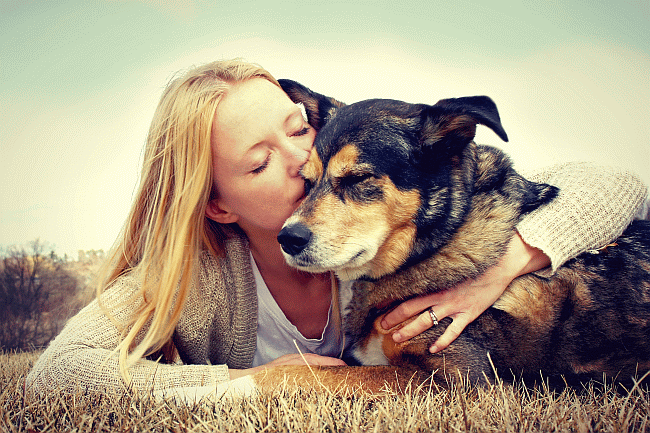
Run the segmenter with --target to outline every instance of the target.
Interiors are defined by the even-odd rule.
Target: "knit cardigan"
[[[225,256],[217,258],[205,251],[199,258],[197,283],[191,287],[173,338],[182,362],[174,364],[164,364],[143,358],[129,368],[132,388],[142,392],[160,393],[182,387],[214,386],[218,383],[229,380],[229,368],[241,369],[251,367],[256,345],[257,315],[257,295],[246,238],[233,233],[225,240]],[[532,180],[558,186],[561,192],[553,202],[525,216],[516,228],[526,243],[541,249],[550,257],[552,266],[544,272],[550,274],[567,260],[584,251],[601,247],[619,236],[641,206],[647,194],[646,186],[635,176],[615,168],[601,168],[586,164],[565,164],[526,176]],[[71,319],[38,359],[27,378],[27,387],[33,391],[82,391],[119,392],[125,389],[114,350],[120,341],[121,333],[115,325],[102,311],[95,299]],[[103,295],[108,305],[128,299],[138,288],[136,278],[126,275],[118,278]],[[138,305],[132,301],[112,312],[118,321],[126,320]]]

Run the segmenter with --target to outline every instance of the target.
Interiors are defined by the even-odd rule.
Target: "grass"
[[[127,396],[89,395],[67,395],[56,393],[40,398],[29,397],[24,391],[25,378],[38,355],[34,353],[0,353],[0,432],[42,432],[46,431],[87,432],[157,432],[161,431],[182,432],[283,432],[294,431],[317,432],[548,432],[556,431],[579,432],[601,431],[608,432],[650,432],[650,392],[637,387],[626,393],[618,393],[610,386],[592,384],[581,390],[551,391],[542,386],[535,388],[499,383],[485,387],[459,386],[449,390],[439,390],[418,394],[377,398],[361,397],[344,398],[313,390],[290,391],[282,390],[257,397],[184,406],[171,401],[161,402]]]

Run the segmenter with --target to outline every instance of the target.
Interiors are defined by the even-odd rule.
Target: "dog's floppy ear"
[[[293,102],[302,104],[305,108],[307,115],[309,124],[317,131],[321,129],[338,108],[344,106],[345,104],[335,99],[312,91],[305,86],[295,81],[287,79],[279,79],[278,81],[285,92]]]
[[[508,137],[501,123],[500,117],[495,103],[488,96],[474,96],[468,97],[445,99],[441,100],[433,106],[440,107],[449,112],[460,115],[468,115],[474,119],[474,123],[483,124],[493,130],[503,141],[508,142]]]
[[[475,137],[477,124],[482,124],[489,127],[504,141],[508,141],[508,137],[501,123],[498,111],[494,102],[488,96],[473,96],[460,98],[444,99],[432,106],[425,108],[423,112],[422,143],[425,147],[435,147],[437,153],[441,156],[445,154],[453,155],[462,151]]]

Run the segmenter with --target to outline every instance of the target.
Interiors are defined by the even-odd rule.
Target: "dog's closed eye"
[[[381,186],[371,180],[377,179],[372,173],[360,173],[358,174],[350,174],[340,178],[333,182],[334,189],[343,201],[347,198],[359,202],[369,202],[381,199],[383,195]]]
[[[355,174],[348,175],[342,178],[341,179],[341,185],[345,187],[346,186],[352,186],[363,182],[373,177],[372,173],[361,173]]]

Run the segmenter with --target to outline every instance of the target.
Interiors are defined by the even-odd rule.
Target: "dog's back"
[[[623,382],[629,382],[632,376],[640,376],[650,369],[650,221],[634,221],[614,243],[599,250],[586,252],[564,265],[548,283],[540,281],[541,288],[548,284],[557,295],[548,307],[552,308],[554,322],[558,324],[550,330],[544,343],[543,371],[550,375],[564,375],[568,382],[588,379],[603,380],[603,374]]]

